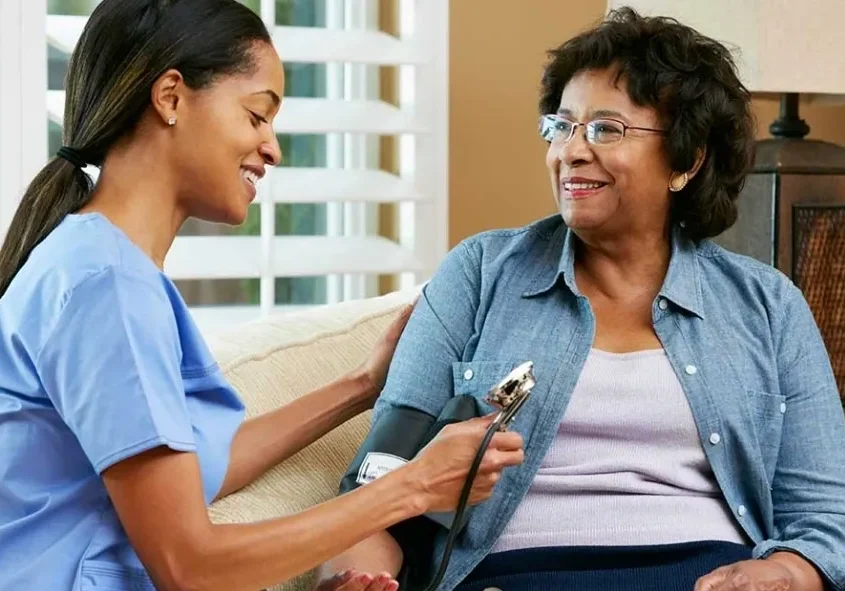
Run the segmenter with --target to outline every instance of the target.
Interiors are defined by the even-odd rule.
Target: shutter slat
[[[321,63],[334,62],[361,63],[379,65],[410,65],[419,64],[424,61],[424,57],[416,45],[409,41],[402,41],[388,34],[377,31],[327,29],[318,27],[279,27],[274,28],[273,42],[283,62]]]
[[[386,274],[416,270],[419,266],[412,252],[385,238],[372,236],[368,237],[283,236],[273,239],[273,275],[277,277],[300,277],[347,273]],[[260,278],[261,238],[257,236],[177,236],[165,262],[165,272],[175,280],[210,279]]]
[[[414,184],[395,175],[378,170],[279,167],[268,170],[267,176],[261,183],[267,183],[274,201],[280,203],[369,202],[394,203],[425,200]]]
[[[410,41],[400,40],[388,34],[378,31],[331,29],[319,27],[302,27],[276,26],[272,32],[273,43],[283,62],[318,63],[336,62],[359,63],[379,65],[413,65],[423,63],[425,57],[417,45]],[[83,16],[49,15],[47,19],[48,44],[66,53],[71,53],[83,31],[87,18]]]
[[[306,98],[286,98],[274,126],[277,133],[305,134],[348,133],[370,133],[382,135],[392,135],[406,133],[421,133],[425,131],[419,121],[412,115],[382,101],[314,99]],[[53,91],[47,93],[48,114],[51,120],[61,126],[64,112],[65,91]]]
[[[410,113],[399,109],[383,101],[369,100],[346,100],[291,98],[285,98],[280,112],[273,125],[278,133],[297,133],[322,134],[335,132],[366,133],[389,135],[408,133],[421,133],[426,131],[423,125]]]

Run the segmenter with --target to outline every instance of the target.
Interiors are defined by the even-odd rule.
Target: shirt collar
[[[696,244],[682,233],[677,225],[672,231],[671,252],[669,267],[659,294],[676,305],[704,319],[704,315]],[[538,271],[529,288],[522,296],[528,298],[544,294],[556,287],[561,279],[568,289],[576,296],[581,296],[575,281],[574,268],[576,237],[574,232],[561,223],[551,236]]]

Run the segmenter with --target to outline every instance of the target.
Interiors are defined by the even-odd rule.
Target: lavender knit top
[[[495,546],[493,552],[535,547],[589,545],[649,545],[703,540],[717,540],[748,543],[728,509],[705,456],[685,394],[663,349],[616,354],[593,349],[588,357],[557,434],[529,490]]]

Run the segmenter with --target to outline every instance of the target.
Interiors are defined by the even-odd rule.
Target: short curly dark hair
[[[673,201],[672,214],[674,222],[682,222],[689,237],[696,241],[721,234],[736,221],[737,209],[735,202],[742,188],[754,154],[754,125],[749,92],[738,78],[734,61],[727,47],[670,18],[642,16],[626,6],[610,12],[603,22],[548,52],[549,60],[543,74],[539,106],[542,115],[556,112],[564,88],[574,75],[585,70],[618,67],[617,80],[625,80],[628,95],[635,104],[656,108],[666,132],[664,146],[671,167],[678,172],[693,168],[699,148],[707,149],[705,159],[699,172]]]

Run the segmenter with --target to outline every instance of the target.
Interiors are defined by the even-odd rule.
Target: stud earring
[[[168,125],[173,126],[175,125],[177,120],[175,116],[171,116],[168,120]]]
[[[688,173],[684,172],[682,177],[673,176],[670,181],[669,190],[676,193],[684,189],[688,183],[689,179]],[[680,186],[677,185],[675,181],[676,178],[682,178]]]

